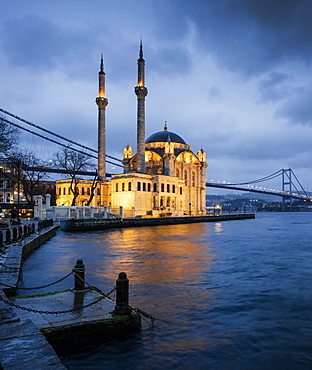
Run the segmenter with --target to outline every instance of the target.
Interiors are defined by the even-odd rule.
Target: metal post
[[[12,230],[13,234],[12,241],[17,241],[17,229],[15,226]]]
[[[8,229],[6,231],[6,243],[10,243],[11,239],[11,231],[12,230]]]
[[[115,308],[113,312],[114,315],[126,315],[130,313],[131,312],[131,308],[129,306],[129,279],[127,278],[127,274],[124,272],[120,272],[118,278],[116,281],[116,303]]]
[[[75,283],[74,290],[84,290],[85,288],[84,284],[85,276],[85,265],[84,265],[82,260],[80,258],[79,261],[78,259],[74,268]]]
[[[19,226],[20,222],[20,215],[19,217],[20,209],[20,168],[21,164],[19,161],[18,166],[18,183],[17,187],[18,188],[17,190],[18,192],[17,196],[18,194],[17,203],[17,223]]]

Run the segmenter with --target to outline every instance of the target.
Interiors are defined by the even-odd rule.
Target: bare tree
[[[90,196],[87,202],[86,201],[86,206],[89,206],[91,203],[94,197],[96,188],[97,188],[98,183],[99,184],[97,172],[96,173],[96,174],[93,179],[90,190]]]
[[[9,163],[13,170],[11,173],[11,178],[14,183],[19,182],[23,189],[24,194],[28,203],[34,203],[34,195],[40,194],[39,186],[41,181],[48,178],[47,174],[44,171],[44,162],[36,157],[33,151],[29,149],[21,149],[20,151],[16,151],[11,153],[7,158],[7,162]]]
[[[2,157],[3,157],[9,153],[12,149],[18,142],[19,138],[19,130],[15,127],[6,122],[2,116],[0,116],[0,153]]]
[[[61,151],[56,153],[54,156],[54,166],[58,168],[62,168],[66,170],[67,175],[69,175],[71,180],[70,187],[70,191],[73,196],[72,203],[71,205],[74,206],[76,205],[76,200],[79,194],[78,191],[78,184],[80,183],[80,179],[77,176],[77,172],[81,171],[85,171],[89,170],[92,166],[91,158],[87,154],[75,151],[69,147],[61,148]]]

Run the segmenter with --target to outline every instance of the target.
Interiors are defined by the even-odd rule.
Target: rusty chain
[[[96,293],[105,298],[113,302],[115,301],[110,297],[108,296],[111,294],[116,290],[116,287],[113,288],[110,292],[106,294],[101,290],[98,288],[94,286],[93,286],[86,281],[77,274],[76,275],[75,270],[73,270],[73,275],[77,278],[82,282],[86,284],[90,289],[95,291]]]
[[[46,311],[33,309],[21,306],[12,302],[1,297],[1,300],[5,303],[16,308],[24,310],[30,312],[38,313],[43,314],[55,314],[55,315],[64,313],[68,313],[81,310],[81,309],[86,308],[95,304],[99,302],[105,298],[106,297],[101,297],[94,301],[86,305],[77,307],[75,309],[75,307],[69,310],[55,311]]]
[[[0,266],[3,266],[5,268],[17,270],[19,269],[19,267],[15,267],[7,266],[2,263],[0,263]]]
[[[72,271],[64,277],[52,283],[37,287],[28,287],[22,288],[15,286],[11,286],[4,283],[0,281],[0,285],[2,285],[13,289],[28,290],[32,290],[45,288],[56,284],[64,280],[68,277],[73,274],[73,271]]]

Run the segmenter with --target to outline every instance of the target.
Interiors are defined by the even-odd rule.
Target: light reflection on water
[[[112,369],[269,369],[307,369],[312,367],[312,324],[311,305],[312,266],[311,235],[312,214],[270,214],[257,216],[256,220],[234,221],[229,222],[136,228],[77,234],[60,233],[28,258],[24,266],[23,283],[27,286],[36,285],[39,276],[42,285],[66,274],[81,257],[86,265],[86,281],[108,292],[114,285],[119,272],[126,271],[130,280],[130,304],[144,310],[157,318],[155,328],[145,324],[142,332],[125,340],[90,348],[85,352],[66,357],[65,364],[70,369],[101,369],[105,367]],[[63,281],[57,289],[68,288],[68,281]]]

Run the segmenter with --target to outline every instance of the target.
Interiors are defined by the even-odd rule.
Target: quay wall
[[[7,370],[34,369],[40,369],[47,368],[55,370],[66,370],[54,350],[45,337],[31,320],[20,320],[17,309],[13,309],[0,299],[0,369]],[[40,231],[39,235],[32,235],[19,242],[9,244],[4,264],[11,267],[10,269],[6,268],[0,270],[0,278],[1,282],[11,287],[4,287],[0,286],[0,296],[4,299],[15,293],[19,278],[22,265],[22,259],[53,236],[57,231],[60,226],[53,226],[45,230]]]
[[[255,214],[230,214],[226,215],[202,216],[174,217],[152,218],[136,218],[114,219],[69,219],[60,221],[60,229],[66,231],[81,231],[102,230],[114,228],[139,227],[144,226],[174,225],[179,224],[183,224],[205,222],[216,222],[234,220],[252,219],[255,218]]]
[[[11,267],[11,269],[0,269],[0,280],[5,284],[11,286],[9,287],[4,286],[3,290],[6,295],[9,296],[15,295],[17,288],[18,282],[20,275],[22,264],[22,260],[35,249],[37,248],[48,240],[53,236],[54,236],[59,228],[59,225],[56,225],[41,231],[36,236],[32,235],[19,242],[10,244],[5,260],[5,265]]]

